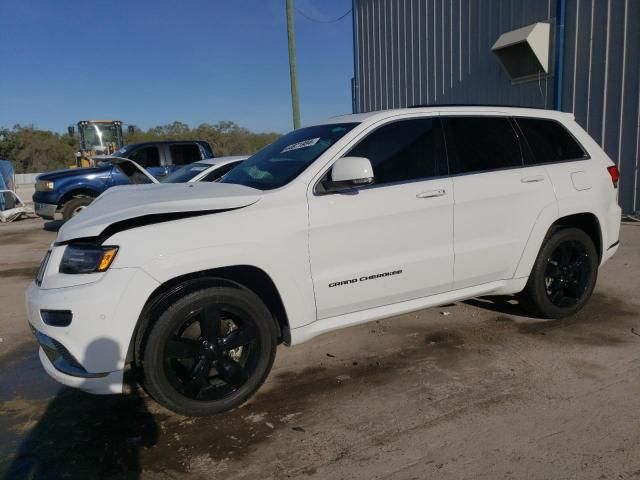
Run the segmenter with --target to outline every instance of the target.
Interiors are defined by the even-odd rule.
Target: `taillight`
[[[614,166],[607,167],[607,169],[611,177],[612,182],[615,188],[619,187],[618,186],[618,183],[620,176],[619,170],[617,166],[613,165]]]

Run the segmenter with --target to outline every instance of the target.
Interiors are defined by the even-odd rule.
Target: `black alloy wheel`
[[[597,278],[599,258],[594,242],[589,235],[582,230],[575,228],[560,228],[549,234],[541,248],[533,267],[526,286],[519,296],[522,306],[535,317],[556,319],[566,317],[575,313],[585,306],[593,291]]]
[[[196,416],[217,414],[239,406],[255,392],[265,380],[274,361],[277,343],[277,326],[271,313],[259,297],[249,289],[235,284],[231,286],[210,287],[193,292],[175,300],[150,326],[137,364],[141,371],[143,384],[150,395],[162,405],[175,412],[190,416]]]
[[[188,398],[201,401],[219,400],[232,394],[245,384],[249,377],[254,373],[260,353],[260,346],[258,342],[258,332],[246,317],[246,313],[227,305],[210,304],[191,311],[175,329],[172,336],[168,337],[164,349],[164,364],[165,374],[174,388]]]
[[[544,281],[548,298],[556,307],[565,308],[575,305],[581,300],[589,284],[591,273],[588,250],[583,243],[575,240],[566,240],[558,245],[547,260],[547,267],[545,271]]]

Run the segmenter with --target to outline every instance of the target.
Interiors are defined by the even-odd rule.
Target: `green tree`
[[[8,159],[14,163],[14,167],[17,173],[34,172],[39,172],[62,168],[72,164],[77,146],[74,139],[66,135],[61,135],[48,131],[39,130],[31,126],[16,125],[11,129],[0,129],[0,158]]]
[[[12,159],[17,149],[17,145],[15,136],[15,132],[11,130],[3,127],[0,131],[0,159]]]
[[[73,146],[63,141],[59,135],[49,131],[36,130],[31,127],[19,129],[16,133],[16,150],[11,159],[14,161],[17,173],[30,172],[41,172],[63,168],[72,164],[74,159],[75,150]]]
[[[75,154],[79,147],[77,137],[37,129],[33,126],[16,125],[11,128],[0,128],[0,158],[13,161],[17,173],[43,172],[68,167],[74,164]],[[124,139],[126,144],[148,141],[175,140],[204,140],[210,144],[216,156],[252,154],[277,139],[281,135],[276,133],[254,133],[230,121],[223,121],[213,124],[204,123],[194,128],[183,122],[175,121],[169,124],[152,127],[145,131],[136,128],[132,134],[126,133]]]

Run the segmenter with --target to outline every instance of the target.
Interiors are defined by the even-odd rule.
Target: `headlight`
[[[59,273],[72,274],[81,274],[99,272],[103,272],[107,270],[113,261],[118,251],[118,246],[80,246],[68,245],[65,249],[59,269]]]
[[[54,183],[53,181],[43,180],[38,180],[35,185],[35,190],[38,191],[53,191],[54,189]]]

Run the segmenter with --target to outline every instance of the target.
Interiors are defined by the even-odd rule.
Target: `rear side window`
[[[375,184],[382,184],[427,178],[447,174],[446,157],[444,151],[444,142],[439,120],[432,118],[423,118],[398,121],[381,127],[370,134],[351,150],[347,155],[368,158],[372,165],[375,178]]]
[[[174,165],[183,165],[191,163],[196,162],[202,159],[200,150],[197,144],[175,144],[170,146],[170,152],[172,160]]]
[[[572,160],[589,158],[585,151],[563,125],[558,122],[544,119],[522,118],[515,118],[524,135],[533,155],[532,159],[527,158],[526,164],[537,164]]]
[[[522,166],[522,154],[519,142],[514,129],[507,117],[470,117],[456,116],[446,118],[448,127],[447,148],[450,155],[455,159],[456,173],[467,173],[487,171],[505,168]]]
[[[160,165],[160,160],[158,148],[155,146],[149,146],[147,147],[143,147],[135,151],[129,158],[145,168],[153,167]]]

